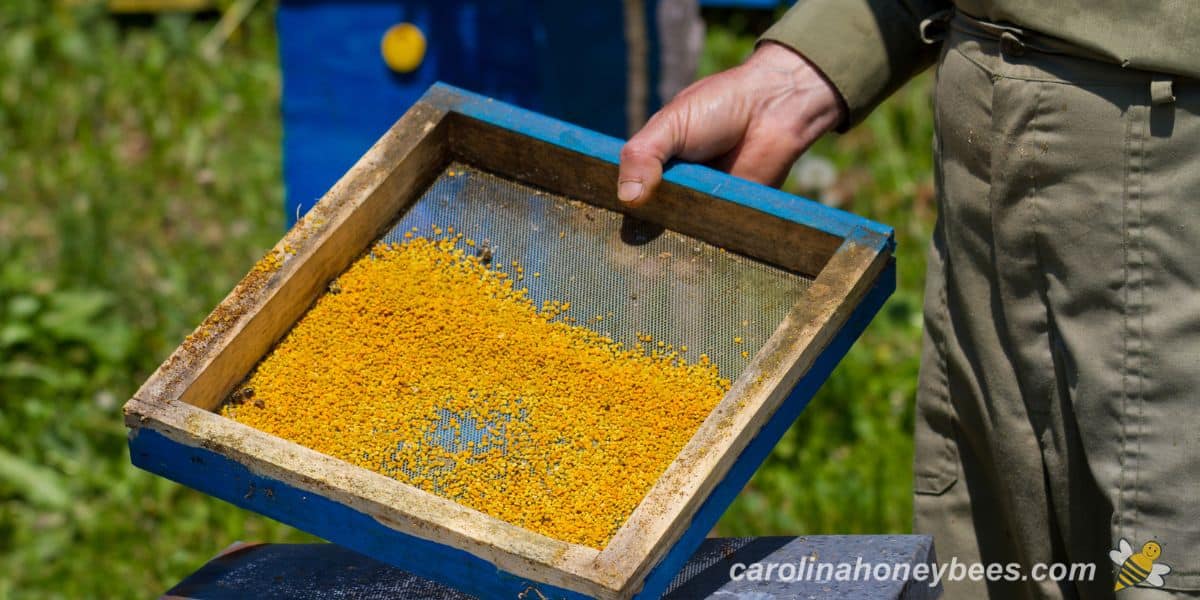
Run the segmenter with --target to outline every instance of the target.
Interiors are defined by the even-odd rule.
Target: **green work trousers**
[[[947,598],[1111,598],[1124,599],[1194,597],[1200,588],[1200,160],[1200,84],[1027,46],[1019,35],[1004,40],[951,26],[937,65],[935,105],[939,217],[929,254],[925,309],[926,325],[915,437],[915,532],[933,534],[939,562],[1019,563],[1025,580],[946,582]],[[1159,588],[1143,585],[1114,593],[1116,566],[1109,555],[1124,538],[1137,554],[1148,539],[1162,544],[1158,563],[1172,567]],[[1035,581],[1029,570],[1037,563],[1094,563],[1093,582]]]

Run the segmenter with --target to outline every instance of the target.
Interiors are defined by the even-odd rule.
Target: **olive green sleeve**
[[[841,125],[841,130],[858,123],[876,106],[911,77],[931,64],[939,48],[921,41],[920,22],[934,13],[952,6],[948,0],[800,0],[759,39],[780,43],[800,53],[818,68],[840,93],[849,109],[847,122]]]

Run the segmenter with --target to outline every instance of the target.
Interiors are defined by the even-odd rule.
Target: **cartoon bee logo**
[[[1124,539],[1120,539],[1118,549],[1110,551],[1109,555],[1110,559],[1119,569],[1114,591],[1118,591],[1137,586],[1162,587],[1164,583],[1163,576],[1171,571],[1171,567],[1167,565],[1154,563],[1162,554],[1161,544],[1152,540],[1146,542],[1138,553],[1133,553],[1131,545]]]

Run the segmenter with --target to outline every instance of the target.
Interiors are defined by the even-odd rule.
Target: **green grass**
[[[217,63],[201,60],[193,50],[212,24],[179,16],[163,17],[147,24],[121,25],[94,8],[67,11],[38,0],[5,3],[0,19],[0,217],[0,483],[0,597],[144,597],[161,592],[222,547],[238,539],[302,540],[298,532],[130,467],[120,405],[279,235],[282,225],[278,113],[279,87],[271,14],[259,10]]]
[[[279,85],[270,2],[259,7],[215,61],[201,59],[195,48],[214,22],[178,15],[120,23],[93,6],[70,9],[40,0],[7,0],[0,10],[0,226],[0,589],[0,597],[144,597],[160,593],[234,540],[296,541],[307,535],[129,467],[120,405],[282,232]],[[833,190],[796,190],[846,200],[845,207],[897,227],[900,289],[717,528],[723,535],[906,531],[910,520],[911,422],[917,365],[922,252],[932,224],[928,79],[908,86],[856,131],[821,142],[813,152],[831,162],[838,174]],[[734,18],[711,30],[704,68],[710,71],[739,60],[752,45],[745,23]]]

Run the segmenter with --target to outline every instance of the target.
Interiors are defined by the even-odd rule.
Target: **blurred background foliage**
[[[312,539],[303,533],[130,467],[120,405],[280,235],[283,230],[278,69],[271,2],[262,2],[216,57],[203,58],[197,47],[215,23],[213,15],[174,14],[116,19],[94,2],[3,1],[0,13],[0,597],[146,597],[160,593],[234,540],[293,541]],[[897,228],[900,288],[720,523],[717,535],[905,532],[911,527],[911,427],[919,348],[923,250],[933,224],[928,73],[907,86],[856,130],[823,140],[797,165],[788,188],[890,224]],[[741,62],[770,17],[712,10],[702,71],[708,74]]]

